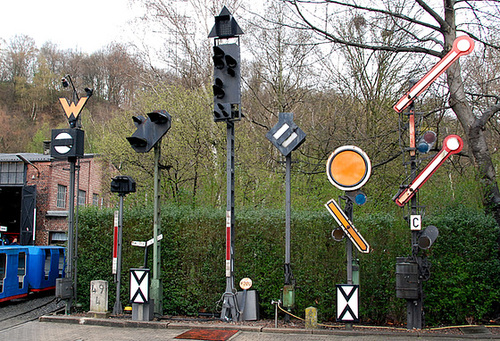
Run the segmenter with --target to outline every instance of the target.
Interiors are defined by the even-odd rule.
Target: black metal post
[[[66,300],[66,304],[65,313],[70,314],[72,305],[72,301],[74,300],[76,296],[75,287],[73,281],[74,240],[74,210],[75,178],[75,174],[76,164],[77,158],[73,157],[67,159],[70,164],[70,177],[69,188],[68,221],[68,229],[67,252],[66,251],[67,259],[67,265],[65,275],[65,277],[71,279],[72,283],[72,290],[73,292],[72,297]]]
[[[77,203],[76,208],[76,214],[74,218],[73,227],[74,232],[73,233],[74,244],[73,245],[73,274],[74,300],[78,308],[79,304],[77,302],[77,292],[78,260],[78,219],[79,213],[78,194],[80,182],[80,162],[77,158],[78,163],[75,167],[76,177],[76,184],[75,182],[76,190],[76,199]]]
[[[154,240],[153,245],[153,278],[151,282],[151,295],[154,300],[154,314],[158,316],[163,315],[163,287],[161,279],[161,245],[158,237],[161,233],[161,202],[160,198],[161,176],[159,162],[161,155],[161,138],[154,146],[155,173],[154,174],[154,227],[153,236]]]
[[[347,273],[347,284],[352,285],[353,283],[353,244],[350,238],[346,238],[346,249],[347,267],[346,265]],[[352,222],[353,218],[353,203],[347,195],[346,198],[346,203],[344,211],[349,220]],[[345,323],[345,327],[348,331],[353,329],[352,323]]]
[[[286,173],[285,178],[286,196],[285,215],[286,213],[285,236],[285,285],[290,285],[292,277],[290,262],[291,264],[291,257],[290,253],[291,245],[291,153],[286,156]]]
[[[231,321],[235,322],[239,320],[239,311],[237,306],[236,291],[234,285],[234,122],[228,120],[227,125],[227,162],[226,166],[227,182],[226,220],[226,287],[225,292],[223,295],[223,304],[220,318],[224,321]]]
[[[407,330],[416,329],[422,329],[423,323],[423,290],[421,268],[422,260],[420,256],[418,256],[419,249],[418,244],[418,239],[419,231],[411,231],[411,258],[419,265],[418,294],[418,298],[414,299],[407,299]],[[417,177],[417,160],[414,143],[410,143],[410,183]],[[416,137],[414,103],[413,101],[409,107],[409,113],[410,123],[414,128],[410,127],[410,137],[410,141],[415,141]],[[410,214],[414,215],[418,214],[417,197],[415,194],[410,201]]]
[[[346,246],[347,268],[347,284],[353,284],[353,256],[352,258],[353,250],[353,246],[352,242],[348,237],[346,240]],[[344,212],[345,211],[346,215],[351,222],[353,219],[353,203],[346,195],[346,204]]]

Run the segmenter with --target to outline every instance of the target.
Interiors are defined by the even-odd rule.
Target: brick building
[[[16,237],[21,244],[52,245],[51,244],[63,244],[67,239],[68,221],[70,165],[67,161],[51,159],[50,155],[30,153],[19,153],[17,154],[0,154],[0,233],[12,241]],[[75,211],[78,205],[89,205],[102,206],[104,202],[103,187],[103,164],[92,155],[87,155],[78,159],[76,176],[75,195]]]

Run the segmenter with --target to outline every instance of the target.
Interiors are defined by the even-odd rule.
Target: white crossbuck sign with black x
[[[359,322],[358,310],[359,306],[358,304],[359,294],[359,285],[351,285],[339,284],[341,285],[336,285],[337,289],[337,322]]]
[[[148,303],[149,299],[149,269],[130,269],[130,301],[133,303]]]

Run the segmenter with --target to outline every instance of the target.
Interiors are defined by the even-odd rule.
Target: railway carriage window
[[[45,262],[44,266],[45,280],[48,280],[49,276],[51,259],[51,253],[50,249],[45,249]]]
[[[1,253],[0,256],[0,293],[3,292],[3,287],[6,271],[6,255],[5,253]]]
[[[22,289],[24,284],[24,278],[26,274],[26,253],[24,252],[20,252],[18,256],[18,274],[17,272],[18,277],[19,289]]]

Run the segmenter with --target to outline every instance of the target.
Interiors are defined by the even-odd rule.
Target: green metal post
[[[158,237],[161,233],[160,195],[160,180],[159,161],[161,153],[161,139],[154,147],[154,164],[155,162],[154,171],[154,227],[153,236],[154,240],[153,249],[153,277],[151,283],[151,297],[154,301],[154,314],[159,316],[163,315],[163,308],[162,301],[163,291],[161,279],[161,258],[160,251],[161,249]]]

